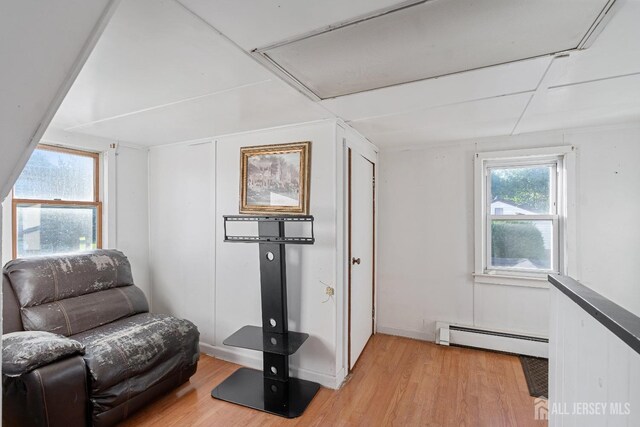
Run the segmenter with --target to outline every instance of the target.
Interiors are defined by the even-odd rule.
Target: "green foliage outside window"
[[[539,229],[533,224],[529,222],[517,221],[494,221],[491,226],[492,240],[491,238],[493,265],[499,266],[513,266],[523,259],[528,260],[540,268],[549,268],[548,257],[544,245],[543,237]]]
[[[548,167],[524,167],[518,168],[493,169],[491,175],[491,191],[493,200],[501,200],[518,207],[538,213],[549,213],[549,184],[550,180]]]

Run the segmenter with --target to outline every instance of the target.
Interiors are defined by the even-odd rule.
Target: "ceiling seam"
[[[532,89],[528,90],[518,91],[508,93],[476,98],[460,101],[450,103],[440,104],[428,107],[407,109],[399,112],[387,114],[375,115],[347,121],[353,123],[373,119],[384,118],[402,115],[412,112],[425,111],[431,110],[439,108],[452,106],[487,100],[504,97],[534,93],[536,89]]]
[[[282,40],[263,47],[253,49],[253,51],[260,53],[277,48],[301,41],[336,30],[357,24],[373,19],[381,17],[388,14],[393,13],[412,7],[417,6],[432,0],[409,0],[396,4],[364,14],[339,22],[300,34],[287,39]]]
[[[326,118],[307,121],[303,122],[284,124],[264,128],[234,132],[218,134],[199,138],[162,143],[145,146],[146,148],[151,149],[164,148],[176,146],[185,146],[183,145],[192,146],[207,143],[219,139],[233,137],[255,133],[268,132],[281,129],[285,129],[290,127],[311,125],[319,123],[335,121],[337,119],[332,117],[330,118]]]
[[[593,83],[610,80],[621,78],[630,77],[640,75],[640,71],[636,72],[607,77],[599,78],[588,80],[570,83],[551,86],[548,87],[549,90],[562,88],[580,85],[585,84]]]
[[[273,76],[285,86],[293,89],[314,105],[318,106],[329,114],[335,119],[343,119],[338,115],[329,109],[321,103],[313,100],[292,85],[282,77],[267,67],[253,55],[249,52],[248,52],[233,40],[215,27],[206,20],[178,0],[173,1],[212,30],[247,57],[249,58]]]
[[[255,54],[262,58],[266,58],[266,60],[276,68],[281,68],[286,75],[291,75],[291,80],[306,88],[307,91],[314,94],[321,101],[328,101],[348,96],[365,94],[374,91],[388,89],[400,86],[429,81],[476,71],[518,63],[549,57],[556,58],[561,57],[577,51],[573,49],[562,50],[524,58],[466,69],[450,72],[443,74],[390,84],[370,89],[363,89],[352,92],[343,93],[334,95],[328,95],[324,98],[317,95],[303,83],[287,71],[279,64],[273,60],[264,52],[254,51]],[[289,80],[275,73],[267,66],[263,65],[290,86],[298,90]],[[307,93],[301,92],[304,95],[308,97]],[[257,62],[261,63],[258,59]]]
[[[87,127],[104,122],[134,115],[163,108],[204,98],[229,92],[263,84],[272,81],[272,78],[250,83],[221,90],[180,100],[159,105],[130,112],[104,118],[97,120],[76,125],[69,127],[63,129],[66,131],[70,131]]]
[[[537,92],[533,92],[525,105],[522,112],[518,118],[510,134],[510,135],[514,135],[515,132],[526,112],[536,93]]]
[[[552,66],[559,57],[553,56],[547,67],[541,77],[535,90],[532,94],[525,106],[522,112],[514,125],[510,134],[512,136],[516,133],[519,126],[535,96],[539,93],[544,89],[546,90],[545,85],[542,85],[547,78],[550,70]],[[564,55],[559,58],[564,58],[568,57],[568,55]]]
[[[416,143],[394,146],[386,146],[380,147],[381,152],[391,152],[420,150],[436,148],[467,147],[472,147],[479,143],[483,143],[508,142],[512,135],[500,134],[501,135],[485,136],[477,138],[469,138],[449,140],[440,139],[431,141],[426,143]],[[525,132],[515,136],[528,135],[551,136],[561,135],[563,137],[568,134],[577,135],[587,132],[602,132],[611,130],[628,129],[636,129],[640,128],[640,122],[634,121],[628,121],[620,123],[599,125],[586,127],[582,126],[565,128],[557,128],[538,131],[533,131]]]
[[[585,49],[591,45],[594,41],[597,36],[604,28],[613,15],[612,11],[614,6],[617,3],[616,0],[609,0],[602,9],[592,24],[587,31],[587,32],[577,46],[577,49],[581,50]]]

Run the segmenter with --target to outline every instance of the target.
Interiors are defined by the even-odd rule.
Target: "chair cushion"
[[[47,331],[67,336],[77,334],[135,314],[148,311],[148,304],[143,292],[135,286],[124,286],[66,299],[31,307],[23,308],[21,312],[23,325],[25,330],[38,330]]]
[[[20,331],[2,335],[2,374],[11,377],[18,376],[60,359],[73,355],[84,352],[84,346],[77,341],[62,336],[47,332],[37,331]]]
[[[177,359],[180,365],[187,366],[197,362],[199,333],[195,325],[188,321],[165,315],[144,313],[122,319],[71,337],[86,346],[86,350],[84,358],[90,373],[92,394],[100,393],[110,387],[125,380],[134,378],[161,365],[169,359]]]
[[[121,252],[114,250],[96,250],[88,252],[76,254],[36,257],[10,261],[5,266],[5,273],[9,278],[11,285],[22,308],[34,306],[121,286],[133,285],[133,280],[129,261]]]

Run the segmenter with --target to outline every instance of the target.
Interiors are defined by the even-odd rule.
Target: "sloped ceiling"
[[[2,61],[0,68],[0,202],[5,198],[62,99],[62,95],[67,91],[81,64],[90,50],[101,29],[101,21],[106,23],[109,7],[114,2],[107,0],[84,1],[72,0],[58,0],[54,2],[45,2],[34,0],[0,1],[0,57]]]
[[[59,129],[145,145],[156,145],[330,117],[329,113],[278,79],[203,21],[174,0],[123,0],[51,125]]]
[[[304,96],[255,59],[254,49],[276,44],[400,5],[412,3],[383,0],[324,1],[302,0],[216,0],[124,0],[119,8],[52,123],[56,129],[147,145],[193,140],[224,134],[333,117],[341,117],[382,149],[479,137],[604,124],[640,119],[640,54],[640,0],[617,0],[615,12],[591,47],[558,57],[546,56],[317,101]],[[468,43],[473,46],[474,38],[469,35]],[[431,0],[446,4],[447,0]]]

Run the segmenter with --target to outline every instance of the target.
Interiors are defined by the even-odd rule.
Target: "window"
[[[567,213],[566,194],[567,169],[566,158],[572,147],[558,147],[549,149],[523,150],[476,154],[476,276],[506,276],[544,279],[548,273],[559,273],[565,270],[566,245],[565,232]]]
[[[506,165],[487,163],[486,169],[487,187],[486,195],[487,211],[487,270],[513,270],[557,272],[558,264],[558,226],[556,180],[559,159],[547,162],[522,164],[513,160]]]
[[[13,258],[89,250],[101,247],[101,204],[99,200],[99,154],[50,146],[40,145],[33,153],[13,189],[12,211],[13,233]]]

